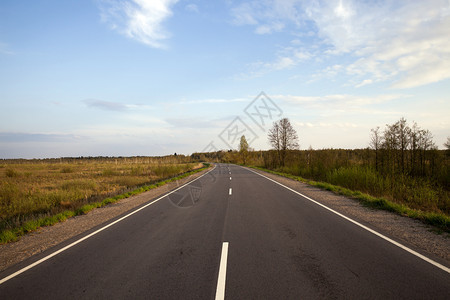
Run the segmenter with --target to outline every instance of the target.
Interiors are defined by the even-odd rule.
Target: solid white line
[[[0,285],[9,280],[30,269],[34,267],[64,251],[72,247],[93,236],[115,224],[146,208],[184,187],[199,179],[215,169],[216,165],[214,168],[204,174],[193,180],[160,197],[128,214],[115,221],[114,221],[109,224],[70,244],[60,249],[37,261],[27,266],[4,278],[0,280]]]
[[[216,293],[216,295],[215,299],[218,300],[223,300],[225,297],[225,291],[226,273],[227,265],[228,247],[229,243],[227,242],[223,242],[223,244],[220,263]]]
[[[232,195],[232,188],[229,188],[229,195]]]
[[[383,239],[406,251],[427,262],[435,266],[448,273],[450,273],[450,268],[447,267],[419,253],[403,245],[368,227],[340,213],[306,196],[270,178],[252,170],[248,169],[252,172],[273,182],[295,193],[316,204],[343,218],[352,223],[362,228]]]

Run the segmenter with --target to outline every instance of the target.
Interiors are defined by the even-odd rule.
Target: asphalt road
[[[116,223],[106,228],[107,223],[0,273],[0,299],[214,299],[224,294],[227,299],[450,299],[450,276],[448,266],[441,268],[415,255],[288,189],[245,168],[233,165],[219,164],[210,172],[188,185],[183,187],[130,215],[115,219]],[[42,262],[30,267],[42,258]]]

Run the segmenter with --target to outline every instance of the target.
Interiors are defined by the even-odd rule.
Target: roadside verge
[[[325,182],[321,182],[305,179],[301,177],[285,173],[278,172],[258,167],[251,166],[251,168],[287,178],[304,183],[322,189],[357,200],[362,204],[370,208],[383,210],[395,213],[404,216],[419,220],[426,224],[434,226],[438,232],[442,231],[450,233],[450,217],[445,215],[432,212],[428,212],[410,208],[404,205],[392,202],[381,197],[374,197],[368,194],[331,184]]]

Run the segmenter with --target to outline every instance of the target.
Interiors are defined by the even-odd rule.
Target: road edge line
[[[320,206],[339,216],[356,225],[385,240],[406,251],[444,271],[450,274],[450,268],[447,267],[421,254],[386,236],[358,222],[338,212],[315,200],[307,196],[272,179],[248,168],[245,168],[250,171],[275,183],[287,189]]]
[[[59,254],[72,247],[95,235],[108,228],[138,212],[146,208],[159,201],[182,188],[201,178],[209,173],[215,169],[216,165],[213,168],[204,174],[196,178],[173,190],[135,210],[120,218],[91,233],[79,239],[64,247],[29,265],[1,279],[0,280],[0,285],[11,279],[32,268]]]

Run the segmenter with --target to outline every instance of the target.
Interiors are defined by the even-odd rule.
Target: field
[[[136,188],[152,184],[202,167],[202,164],[191,162],[190,157],[180,156],[162,157],[103,158],[77,158],[34,160],[6,160],[0,161],[0,233],[11,235],[15,231],[17,235],[48,223],[55,223],[49,218],[56,216],[56,219],[62,219],[80,213],[80,209],[84,209],[93,203],[100,203],[105,199],[129,192]]]

